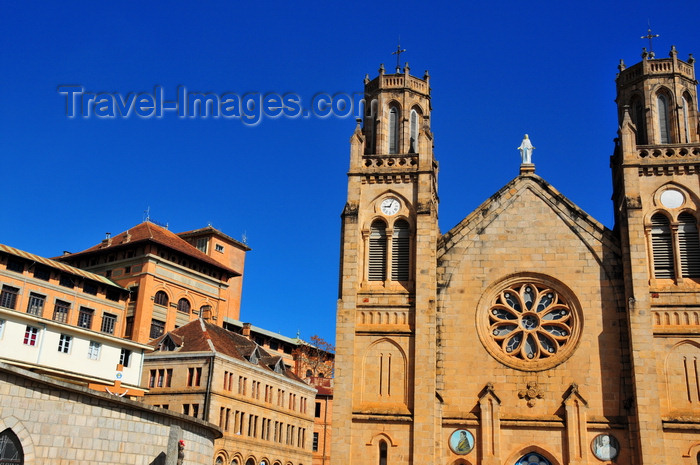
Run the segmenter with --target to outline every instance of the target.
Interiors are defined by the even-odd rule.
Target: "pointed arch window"
[[[387,465],[388,451],[388,449],[386,441],[382,440],[379,443],[379,465]]]
[[[24,462],[23,449],[21,443],[16,435],[12,430],[8,428],[3,431],[0,435],[0,465],[19,464],[23,464]]]
[[[372,224],[370,229],[369,242],[368,281],[384,281],[386,274],[387,250],[386,224],[380,220],[375,220]]]
[[[651,217],[651,236],[655,278],[666,279],[671,279],[675,277],[675,273],[672,242],[672,237],[669,219],[661,213],[657,213]]]
[[[660,141],[661,144],[667,144],[671,142],[670,132],[669,107],[669,102],[667,96],[663,94],[658,94],[657,99],[658,121]]]
[[[636,144],[643,145],[647,144],[647,140],[646,121],[644,109],[640,98],[635,98],[631,104],[632,116],[633,123],[635,124],[637,130],[636,135]]]
[[[682,109],[683,127],[683,131],[684,143],[690,143],[691,141],[690,137],[689,116],[689,104],[687,96],[683,94],[682,99]]]
[[[376,151],[377,131],[377,114],[378,104],[376,99],[373,99],[370,105],[371,130],[371,134],[370,153],[375,155]]]
[[[700,237],[698,234],[697,220],[689,213],[685,212],[678,216],[678,237],[681,272],[681,276],[686,277],[695,278],[700,277]]]
[[[405,281],[409,280],[410,255],[410,233],[408,221],[402,219],[395,222],[392,237],[392,273],[391,277],[392,281]]]
[[[410,119],[410,142],[409,153],[417,153],[418,149],[418,114],[416,110],[411,110]]]
[[[392,107],[389,112],[389,126],[388,130],[389,134],[389,154],[395,154],[399,153],[399,113],[398,108]]]

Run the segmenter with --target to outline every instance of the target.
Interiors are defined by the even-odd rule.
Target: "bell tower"
[[[436,432],[435,360],[436,328],[436,246],[439,233],[437,223],[437,164],[433,155],[433,137],[430,127],[430,85],[428,72],[421,78],[412,76],[408,64],[388,75],[382,65],[376,78],[364,82],[364,118],[360,119],[351,138],[347,202],[342,214],[341,258],[337,326],[337,351],[335,380],[333,463],[434,463]]]
[[[696,320],[700,279],[700,238],[698,234],[698,220],[700,216],[700,140],[698,132],[697,85],[692,54],[686,61],[679,60],[676,48],[672,47],[668,58],[657,59],[644,48],[641,62],[627,68],[621,60],[616,81],[619,122],[619,134],[611,161],[616,228],[621,239],[630,344],[630,355],[634,397],[628,400],[630,425],[638,455],[636,463],[667,463],[663,451],[670,438],[671,419],[680,415],[695,416],[700,415],[700,398],[697,368],[689,366],[687,360],[700,357]]]

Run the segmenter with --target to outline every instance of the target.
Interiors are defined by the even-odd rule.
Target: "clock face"
[[[380,207],[382,212],[387,215],[392,215],[396,214],[399,210],[400,206],[400,202],[394,198],[388,198],[383,200]]]

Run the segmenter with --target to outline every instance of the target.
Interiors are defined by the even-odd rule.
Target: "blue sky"
[[[316,93],[361,93],[364,75],[376,76],[380,62],[393,71],[398,36],[413,74],[421,77],[427,68],[431,76],[435,153],[439,162],[440,228],[446,232],[518,173],[518,144],[527,132],[536,148],[533,158],[538,173],[605,226],[613,228],[609,160],[617,127],[614,82],[619,58],[631,65],[639,61],[648,21],[660,36],[653,44],[658,57],[666,57],[673,43],[684,61],[693,52],[700,56],[700,1],[600,1],[583,2],[541,1],[461,2],[176,2],[160,5],[138,2],[65,2],[49,7],[44,1],[4,3],[0,26],[3,91],[0,103],[0,150],[4,183],[0,195],[7,214],[0,228],[0,242],[45,256],[84,249],[102,240],[106,231],[116,234],[144,220],[144,210],[176,232],[212,225],[235,238],[247,237],[250,248],[245,269],[242,320],[290,336],[334,338],[341,211],[345,202],[350,137],[355,125],[353,117],[265,118],[257,125],[248,125],[235,118],[179,118],[172,112],[160,118],[66,118],[66,98],[57,91],[59,85],[80,85],[87,91],[125,95],[161,87],[167,98],[174,99],[179,85],[193,91],[217,93],[295,93],[306,104]]]

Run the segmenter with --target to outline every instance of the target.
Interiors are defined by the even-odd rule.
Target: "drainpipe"
[[[202,419],[206,421],[211,422],[209,419],[211,391],[212,382],[213,374],[213,368],[215,355],[211,355],[209,361],[207,385],[206,389],[204,405],[204,410]]]
[[[325,398],[324,414],[323,435],[323,446],[322,465],[325,465],[326,461],[326,446],[327,440],[326,442],[327,436],[327,416],[328,400],[329,399]]]

